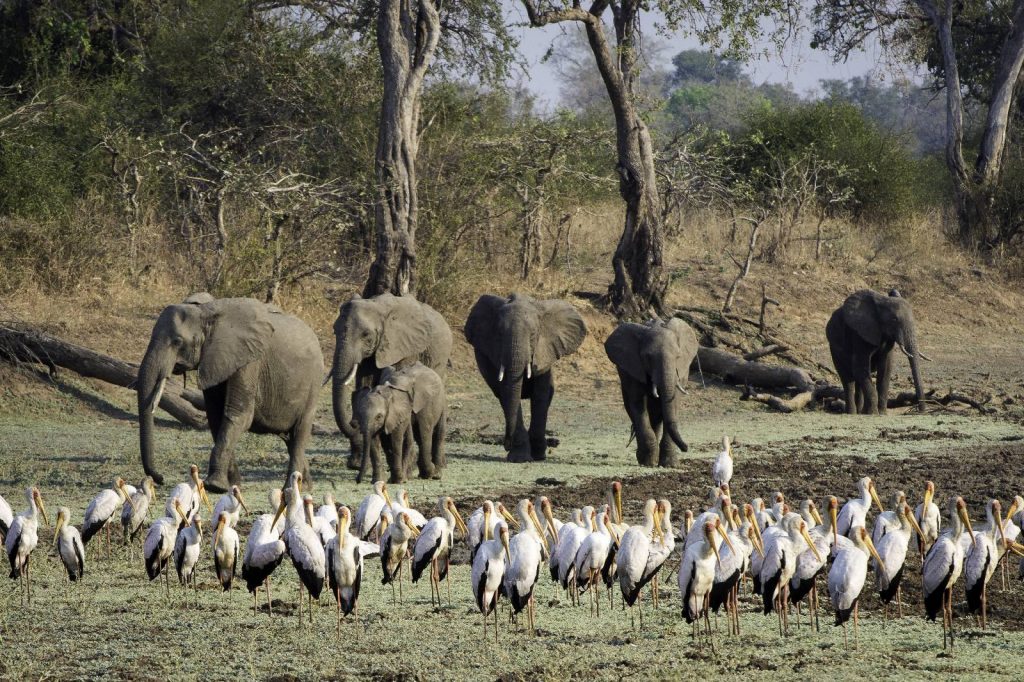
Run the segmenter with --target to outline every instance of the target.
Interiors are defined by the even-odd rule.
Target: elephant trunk
[[[163,477],[156,471],[153,456],[154,446],[153,441],[154,419],[154,411],[159,403],[168,373],[158,360],[155,353],[151,350],[146,355],[141,365],[137,382],[137,395],[139,419],[140,454],[145,473],[153,479],[156,484],[163,484]]]
[[[661,400],[664,429],[671,439],[682,452],[688,452],[688,445],[680,434],[677,413],[674,402],[677,391],[678,380],[673,367],[663,367],[658,375],[654,379],[654,385],[658,387],[658,392]]]
[[[344,356],[342,342],[338,340],[335,351],[332,375],[332,400],[334,417],[340,431],[349,439],[353,439],[357,431],[351,426],[352,414],[352,394],[354,387],[358,363]]]
[[[922,380],[919,365],[921,357],[916,344],[916,336],[912,328],[904,336],[904,338],[900,345],[904,352],[908,357],[911,369],[912,377],[914,382],[918,411],[924,411],[924,393]]]
[[[501,403],[503,408],[505,420],[505,433],[504,444],[507,451],[512,451],[514,437],[520,420],[521,402],[523,387],[528,365],[531,361],[531,354],[529,348],[522,344],[515,344],[509,346],[503,354],[503,364],[499,371],[504,373],[501,380]]]

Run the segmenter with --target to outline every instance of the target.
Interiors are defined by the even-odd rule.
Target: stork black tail
[[[887,587],[879,590],[879,596],[882,602],[886,604],[891,603],[896,596],[901,583],[904,568],[902,565],[900,568],[890,581]]]
[[[717,614],[726,602],[731,591],[738,581],[740,577],[740,571],[735,571],[730,577],[723,581],[714,583],[709,596],[709,606],[712,611]]]
[[[851,615],[860,597],[856,598],[848,609],[837,609],[835,613],[835,626],[841,625],[849,621]]]
[[[776,589],[779,587],[779,580],[778,576],[773,576],[763,583],[761,587],[761,592],[763,603],[763,612],[766,616],[774,611],[774,602]]]

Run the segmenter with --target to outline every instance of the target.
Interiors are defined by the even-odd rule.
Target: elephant
[[[895,346],[908,356],[915,388],[918,409],[923,411],[923,387],[918,362],[924,358],[919,349],[916,338],[916,327],[910,303],[894,289],[887,295],[871,290],[861,290],[852,294],[833,313],[826,326],[826,333],[834,365],[844,388],[847,414],[886,414]],[[871,373],[877,373],[877,386],[872,390]]]
[[[685,453],[689,448],[679,431],[677,408],[679,396],[685,392],[684,386],[689,376],[689,368],[698,350],[697,336],[687,323],[675,317],[665,321],[655,318],[643,324],[622,323],[610,334],[605,343],[606,354],[616,367],[619,375],[624,406],[632,424],[632,431],[637,441],[637,462],[643,466],[655,466],[654,455],[657,446],[658,450],[657,466],[674,467],[678,465],[675,445]]]
[[[446,464],[444,449],[447,403],[444,382],[437,373],[422,363],[417,362],[398,370],[386,369],[382,375],[382,384],[369,389],[360,389],[353,398],[353,417],[351,425],[362,436],[362,460],[356,482],[362,482],[371,459],[373,482],[381,480],[380,448],[373,443],[383,435],[382,445],[388,457],[391,483],[402,483],[410,474],[413,461],[412,448],[413,441],[419,450],[419,477],[439,479]]]
[[[451,331],[443,317],[433,308],[410,297],[383,294],[365,299],[357,295],[340,306],[339,314],[334,324],[335,346],[332,374],[332,396],[334,417],[339,429],[350,441],[349,468],[360,468],[362,441],[352,426],[352,395],[354,390],[379,385],[383,368],[391,366],[398,368],[419,361],[433,370],[444,380],[452,346]]]
[[[273,306],[248,298],[213,299],[209,295],[189,297],[189,302],[167,306],[158,317],[140,367],[137,385],[141,460],[146,473],[159,485],[164,479],[156,470],[153,458],[154,409],[158,404],[168,376],[198,369],[198,386],[203,392],[208,423],[214,440],[205,485],[211,491],[224,492],[241,482],[234,451],[235,443],[244,432],[281,434],[286,440],[289,454],[288,472],[302,471],[305,484],[311,481],[305,456],[324,371],[323,356],[317,336],[305,323]]]
[[[503,408],[505,422],[504,445],[509,461],[520,462],[545,459],[547,446],[546,431],[547,416],[554,393],[552,370],[555,361],[576,351],[586,336],[587,330],[582,318],[572,305],[562,300],[538,300],[515,292],[508,299],[488,294],[480,297],[471,310],[464,327],[465,337],[473,348],[480,373]],[[524,426],[521,404],[523,398],[530,398],[531,420],[528,434]]]

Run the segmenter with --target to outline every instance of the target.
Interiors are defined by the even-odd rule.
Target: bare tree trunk
[[[364,297],[388,292],[401,295],[415,291],[415,236],[418,216],[416,171],[415,166],[418,149],[418,129],[420,98],[424,77],[436,50],[441,31],[439,15],[434,0],[381,0],[377,25],[377,42],[383,68],[384,84],[375,167],[378,194],[375,212],[376,254],[364,291]]]

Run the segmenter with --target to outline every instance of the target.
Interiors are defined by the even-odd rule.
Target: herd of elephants
[[[163,310],[156,321],[137,379],[141,458],[146,473],[162,484],[154,463],[153,415],[169,376],[195,370],[214,442],[205,485],[220,493],[241,482],[233,447],[244,432],[280,434],[288,444],[289,472],[298,471],[311,482],[305,453],[326,371],[320,343],[310,326],[274,305],[247,298],[216,298],[201,292]],[[341,305],[334,327],[335,349],[331,372],[333,409],[338,428],[350,440],[349,466],[375,481],[382,478],[381,452],[386,458],[392,482],[401,482],[413,474],[414,462],[421,478],[439,478],[446,464],[444,448],[447,412],[445,378],[452,346],[452,331],[437,310],[410,297],[385,294],[369,298],[356,297]],[[504,446],[510,461],[544,460],[547,454],[546,423],[554,392],[552,369],[557,359],[576,352],[588,332],[582,316],[568,301],[535,299],[519,293],[506,297],[482,295],[469,312],[464,329],[481,375],[501,405],[505,421]],[[698,349],[697,336],[683,320],[676,317],[621,324],[605,339],[605,350],[619,374],[623,403],[635,436],[637,461],[643,466],[676,466],[677,450],[688,450],[680,431],[678,402]],[[844,386],[847,413],[877,414],[885,411],[895,348],[908,355],[919,405],[923,398],[914,320],[909,303],[895,290],[885,294],[865,289],[851,294],[833,314],[825,329],[836,370]],[[521,403],[530,400],[530,425],[525,427]]]

